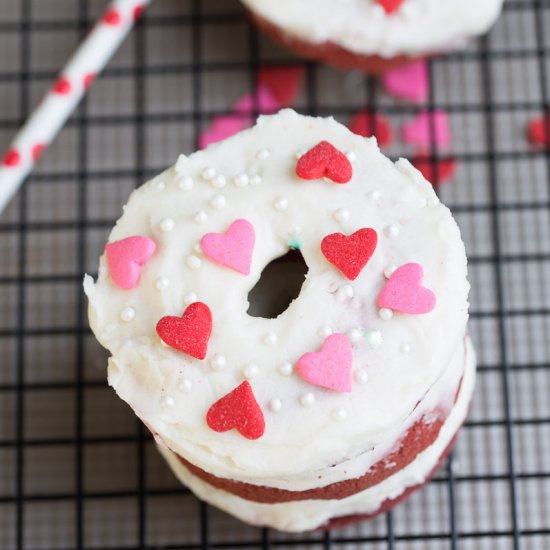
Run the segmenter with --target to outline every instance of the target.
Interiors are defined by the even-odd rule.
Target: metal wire
[[[214,116],[227,113],[236,96],[216,102],[216,82],[225,77],[248,93],[255,87],[258,68],[298,64],[305,68],[305,85],[295,108],[311,115],[332,115],[345,122],[362,107],[385,115],[396,125],[418,113],[416,106],[394,102],[381,92],[376,78],[341,74],[310,62],[295,59],[272,45],[251,26],[237,3],[227,0],[163,0],[138,24],[120,59],[112,64],[98,82],[112,85],[129,109],[98,110],[96,105],[108,103],[109,94],[94,89],[71,119],[58,142],[0,220],[0,492],[0,549],[111,549],[303,548],[474,549],[550,549],[550,439],[550,409],[544,397],[550,389],[550,300],[546,281],[550,274],[550,152],[526,146],[521,123],[550,109],[550,0],[508,0],[496,33],[476,41],[470,48],[430,61],[432,88],[426,110],[445,109],[457,125],[474,123],[480,146],[470,146],[464,136],[453,153],[462,170],[456,182],[436,188],[461,223],[468,249],[473,287],[471,329],[480,358],[478,392],[455,454],[431,483],[392,513],[359,526],[329,533],[290,535],[249,527],[196,500],[187,489],[178,485],[159,458],[146,431],[105,385],[105,355],[94,342],[86,322],[86,304],[80,285],[84,272],[93,272],[101,246],[127,193],[121,182],[128,183],[128,191],[163,169],[170,161],[162,150],[154,155],[154,128],[162,127],[161,139],[172,155],[183,148],[178,140],[196,147],[201,132]],[[37,90],[55,79],[55,71],[38,58],[37,40],[69,33],[84,34],[104,3],[98,0],[3,0],[0,10],[0,39],[16,45],[16,61],[0,65],[0,146],[27,117]],[[130,163],[103,148],[109,163],[97,156],[97,137],[129,129]],[[165,32],[186,38],[180,61],[167,53],[160,63],[151,57],[164,49],[157,43]],[[231,52],[239,45],[227,42],[223,54],[210,52],[212,36],[228,31],[242,46],[242,56]],[[177,86],[185,87],[185,100],[157,106],[155,94],[176,93]],[[511,165],[527,180],[511,187],[503,181]],[[18,110],[6,108],[1,90],[16,90]],[[512,91],[522,70],[529,73],[523,96]],[[45,199],[52,212],[37,210],[35,201],[45,189],[53,198]],[[388,152],[393,156],[412,153],[398,145]],[[433,162],[446,156],[433,145],[431,151]],[[509,77],[504,86],[498,79],[501,72]],[[460,83],[454,88],[444,80],[454,78]],[[47,241],[43,250],[37,243],[41,236]],[[173,139],[169,129],[175,125],[178,135]],[[56,17],[45,17],[48,5]],[[66,260],[59,248],[71,250]],[[502,132],[503,121],[513,129]]]

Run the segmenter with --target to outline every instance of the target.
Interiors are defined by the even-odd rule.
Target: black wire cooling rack
[[[294,107],[304,113],[333,116],[344,122],[363,107],[385,114],[396,128],[419,111],[419,107],[394,101],[382,92],[376,80],[354,73],[345,74],[294,58],[257,33],[235,0],[156,0],[0,220],[0,549],[123,549],[290,548],[431,550],[450,549],[550,549],[550,182],[550,153],[531,148],[525,140],[525,125],[550,107],[550,2],[546,0],[507,0],[503,16],[489,36],[478,39],[465,49],[430,62],[432,85],[428,109],[445,109],[451,116],[458,171],[455,181],[438,189],[460,223],[470,258],[472,332],[479,354],[478,385],[470,416],[453,455],[436,479],[392,513],[361,525],[329,533],[291,535],[249,527],[201,503],[175,481],[131,411],[105,386],[106,355],[90,335],[81,283],[84,272],[93,273],[108,233],[131,189],[175,161],[178,153],[194,151],[198,136],[214,116],[227,112],[235,99],[253,89],[258,69],[291,63],[305,67],[305,81]],[[103,0],[0,0],[0,145],[5,146],[104,5]],[[386,150],[392,157],[413,153],[400,144]]]

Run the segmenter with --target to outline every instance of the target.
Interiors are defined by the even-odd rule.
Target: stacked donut
[[[376,73],[381,72],[391,67],[443,52],[462,45],[467,39],[486,32],[497,18],[502,8],[503,0],[408,0],[243,0],[258,25],[276,40],[303,56],[320,60],[337,67],[360,69]]]
[[[92,330],[111,355],[108,368],[109,383],[147,425],[176,475],[203,499],[251,523],[295,532],[330,527],[382,512],[428,480],[448,452],[467,413],[475,377],[475,357],[466,332],[468,289],[465,252],[458,229],[448,209],[441,205],[430,184],[404,159],[394,164],[381,154],[374,139],[363,139],[331,119],[309,118],[289,110],[261,119],[255,127],[188,157],[181,156],[175,165],[134,192],[110,236],[96,281],[85,277]],[[250,316],[248,295],[269,263],[293,250],[299,251],[309,270],[298,296],[283,313],[273,318]]]

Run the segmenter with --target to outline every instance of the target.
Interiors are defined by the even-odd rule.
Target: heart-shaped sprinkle
[[[421,285],[423,277],[423,269],[419,264],[413,263],[409,263],[400,267],[393,272],[380,294],[377,301],[378,307],[410,314],[423,314],[428,313],[433,310],[436,304],[436,297],[434,293]]]
[[[125,289],[130,289],[136,286],[139,280],[141,270],[140,266],[147,262],[154,252],[156,247],[155,242],[146,237],[140,236],[132,236],[106,245],[105,249],[109,271],[114,283],[120,288]]]
[[[320,351],[306,353],[300,357],[296,365],[296,370],[300,377],[312,384],[318,386],[341,392],[351,392],[352,348],[348,339],[345,335],[338,333],[334,333],[326,338]]]
[[[235,389],[214,403],[209,409],[206,416],[206,420],[209,427],[216,432],[225,432],[232,429],[236,429],[243,436],[248,439],[253,440],[260,438],[265,432],[265,422],[263,413],[255,398],[251,385],[248,381],[244,381]]]
[[[321,243],[321,249],[327,260],[340,270],[348,279],[352,280],[356,279],[371,257],[375,250],[377,245],[377,234],[375,230],[370,228],[363,228],[348,236],[341,233],[330,234],[323,239]]]
[[[250,273],[251,260],[255,241],[255,233],[254,228],[250,222],[244,219],[238,219],[232,223],[226,233],[209,233],[203,236],[200,242],[201,248],[205,255],[215,262],[245,275]]]
[[[379,146],[383,147],[391,145],[393,138],[393,132],[390,124],[388,120],[380,114],[376,113],[374,114],[368,110],[364,110],[357,113],[352,119],[349,124],[349,127],[352,132],[364,137],[369,137],[373,136],[377,139]]]
[[[156,331],[159,336],[166,344],[175,349],[198,359],[204,359],[206,356],[208,343],[212,329],[212,317],[211,312],[208,306],[201,302],[194,302],[188,306],[181,317],[171,316],[166,316],[160,319],[156,326]]]
[[[297,97],[304,73],[304,68],[299,66],[291,65],[287,66],[261,68],[258,72],[258,85],[267,87],[281,106],[292,104]]]
[[[376,0],[378,4],[382,6],[387,14],[392,14],[396,12],[401,6],[403,4],[404,0]]]
[[[351,180],[353,173],[352,165],[346,155],[336,148],[330,143],[326,141],[322,141],[303,155],[298,160],[296,168],[296,173],[299,178],[309,180],[327,178],[338,184],[345,184]]]
[[[411,161],[413,165],[417,168],[428,181],[433,184],[443,184],[452,180],[456,172],[457,166],[456,159],[452,157],[434,161],[427,155],[423,154],[418,154]]]
[[[547,116],[537,118],[531,121],[530,122],[527,129],[527,135],[530,142],[535,145],[539,145],[547,147],[550,147],[550,137],[548,131],[550,127],[550,111],[545,115]]]
[[[416,117],[403,126],[402,131],[402,137],[404,142],[415,145],[421,148],[428,148],[434,145],[440,148],[446,148],[450,146],[451,142],[451,134],[449,118],[446,112],[441,110],[437,110],[432,113],[427,111],[422,112]]]
[[[429,94],[429,75],[427,63],[423,60],[419,60],[406,65],[391,69],[385,72],[382,77],[382,83],[387,92],[398,98],[418,103],[427,101]]]

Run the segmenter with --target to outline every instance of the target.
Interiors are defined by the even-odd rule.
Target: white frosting
[[[405,0],[398,12],[387,15],[381,6],[373,0],[243,0],[244,4],[258,15],[286,31],[289,35],[317,44],[329,41],[358,54],[373,54],[389,57],[401,54],[414,55],[433,53],[459,45],[469,38],[485,32],[494,22],[500,13],[504,0]]]
[[[314,529],[326,523],[332,518],[356,514],[370,514],[378,511],[386,499],[394,499],[403,493],[405,489],[423,483],[430,474],[466,417],[473,391],[475,376],[475,354],[468,339],[464,375],[459,397],[449,416],[443,425],[436,441],[422,452],[408,465],[377,485],[348,497],[338,500],[307,500],[284,503],[268,504],[252,502],[216,488],[190,473],[169,449],[159,446],[159,450],[164,455],[176,476],[200,498],[236,516],[246,522],[261,526],[266,526],[285,531],[296,532]]]
[[[155,254],[142,269],[140,284],[128,292],[114,286],[102,256],[97,283],[86,277],[91,327],[102,344],[110,351],[109,382],[134,411],[174,451],[214,475],[264,485],[306,488],[319,486],[318,472],[330,465],[348,463],[358,457],[357,468],[365,468],[376,456],[366,452],[395,442],[412,418],[445,399],[462,370],[462,343],[467,317],[466,258],[459,231],[448,209],[437,203],[432,186],[404,159],[394,164],[381,154],[374,140],[357,136],[332,119],[308,118],[287,110],[275,116],[261,118],[256,127],[186,158],[133,193],[109,239],[114,241],[133,235],[149,236],[158,244]],[[305,352],[319,350],[327,330],[344,334],[380,332],[381,342],[373,347],[365,338],[353,344],[353,369],[367,374],[354,376],[351,393],[340,393],[310,385],[288,368]],[[299,246],[309,270],[299,297],[275,320],[249,317],[247,295],[268,263],[288,251],[290,244]],[[410,261],[421,264],[425,273],[424,285],[436,293],[437,307],[427,315],[394,314],[390,320],[380,319],[375,300],[386,281],[384,273],[388,265],[402,265]],[[234,430],[220,434],[208,428],[205,418],[208,407],[248,377],[265,416],[266,432],[259,440],[249,441]],[[165,315],[181,315],[188,304],[197,299],[209,305],[213,316],[213,330],[205,361],[196,360],[164,345],[155,332],[156,322]],[[255,228],[256,240],[249,277],[223,267],[196,251],[196,245],[206,232],[223,232],[237,218],[247,219]],[[379,233],[379,246],[357,279],[351,283],[324,258],[319,247],[323,236],[340,230],[349,234],[363,227],[372,227]],[[309,149],[324,138],[343,151],[354,151],[353,178],[347,185],[299,180],[295,175],[296,151]],[[228,183],[223,190],[227,205],[221,210],[209,209],[209,201],[220,191],[211,184],[220,174],[229,182],[242,172],[261,179],[261,185],[238,186]],[[322,484],[355,476],[351,469],[338,468]],[[119,313],[130,306],[135,311],[132,321],[122,321]],[[335,221],[334,212],[342,208],[350,212],[347,221]],[[281,195],[289,200],[283,212],[272,207]],[[393,224],[399,227],[399,235],[389,238],[383,229]],[[161,231],[158,224],[167,219],[174,221],[171,231]],[[208,212],[208,219],[198,225],[194,219],[198,211]],[[181,189],[182,178],[192,178],[194,185]],[[159,291],[158,280],[164,277],[170,282]],[[343,299],[336,298],[344,286]]]

